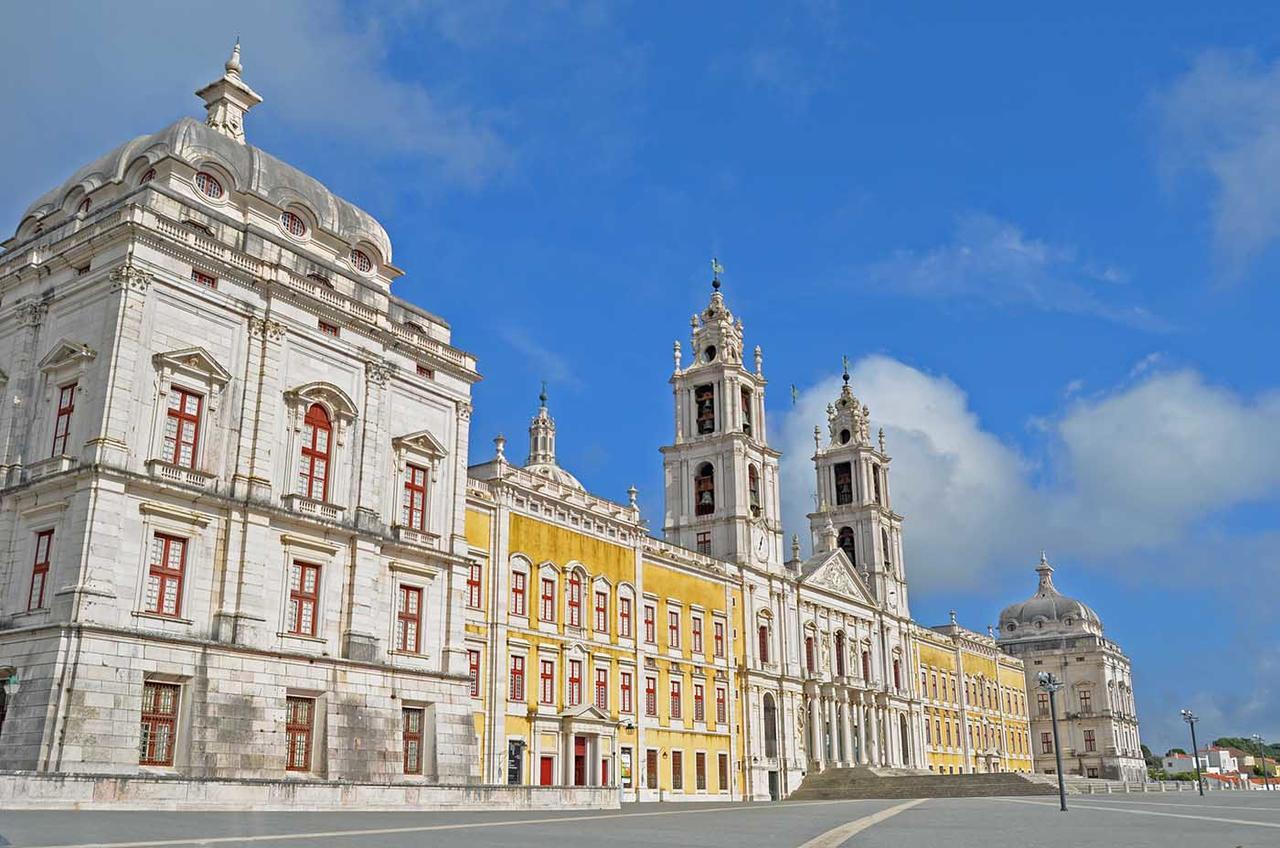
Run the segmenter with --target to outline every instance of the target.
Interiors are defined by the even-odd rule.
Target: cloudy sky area
[[[1280,641],[1274,619],[1280,584],[1280,377],[1274,343],[1280,295],[1280,49],[1280,11],[1271,4],[1146,3],[1079,14],[997,2],[972,19],[941,3],[898,15],[880,4],[675,4],[403,0],[376,6],[319,1],[191,3],[185,15],[160,2],[13,4],[1,32],[0,216],[13,228],[28,202],[113,145],[200,110],[192,91],[217,76],[234,36],[243,38],[245,77],[266,99],[246,122],[250,141],[310,172],[381,219],[395,242],[399,294],[451,320],[457,343],[481,356],[472,456],[483,460],[500,430],[519,443],[542,379],[549,380],[563,461],[596,492],[621,500],[634,482],[656,532],[661,519],[659,446],[670,437],[669,350],[706,299],[710,256],[721,257],[729,303],[764,350],[773,438],[783,448],[788,530],[806,535],[813,426],[838,390],[840,355],[851,357],[853,387],[887,435],[896,507],[904,513],[913,609],[924,623],[942,622],[951,607],[975,630],[1032,592],[1039,549],[1048,549],[1062,588],[1087,600],[1134,659],[1144,738],[1157,750],[1183,743],[1178,707],[1200,711],[1206,735],[1280,734]]]

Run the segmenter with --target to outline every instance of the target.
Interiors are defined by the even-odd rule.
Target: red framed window
[[[433,369],[421,364],[417,364],[416,369],[417,375],[426,379],[434,379],[435,373]]]
[[[656,644],[656,628],[655,624],[656,614],[656,606],[647,604],[644,607],[644,618],[643,622],[644,628],[644,637],[646,642],[652,644]]]
[[[711,554],[711,533],[708,531],[701,531],[696,534],[696,552],[703,554]]]
[[[679,751],[671,751],[671,782],[673,790],[683,791],[683,752]]]
[[[332,427],[329,413],[319,404],[312,404],[306,414],[302,433],[298,485],[298,494],[318,501],[327,501],[331,446]]]
[[[418,654],[421,649],[422,596],[424,591],[419,587],[400,585],[398,593],[398,604],[396,646],[399,651]]]
[[[901,690],[902,686],[901,679],[901,668],[899,659],[895,659],[893,662],[893,676],[895,689]]]
[[[633,605],[632,599],[628,597],[619,597],[618,603],[619,609],[619,637],[624,638],[631,638],[633,634],[632,629]]]
[[[219,180],[210,173],[201,171],[196,174],[194,181],[196,186],[201,193],[212,199],[217,199],[223,196],[224,190]]]
[[[862,675],[865,680],[871,680],[871,660],[870,653],[864,650],[861,655],[862,669]],[[953,682],[953,700],[954,698],[954,680]]]
[[[146,611],[160,615],[176,617],[180,614],[185,570],[186,539],[157,533],[153,537],[146,595]]]
[[[1041,741],[1042,753],[1047,754],[1053,753],[1053,747],[1052,732],[1041,732]]]
[[[481,592],[481,565],[478,563],[470,563],[468,570],[468,575],[466,584],[467,588],[467,606],[471,608],[480,608],[482,599]]]
[[[526,576],[524,572],[517,571],[512,573],[512,580],[511,613],[514,615],[523,616],[527,615],[526,596]]]
[[[139,184],[143,184],[150,181],[156,177],[156,170],[153,168],[147,170],[139,180]]]
[[[555,700],[554,691],[554,684],[555,668],[554,661],[545,659],[540,661],[540,703],[550,705],[554,704]]]
[[[340,329],[337,325],[319,319],[317,326],[322,333],[336,338],[340,336]]]
[[[702,654],[704,649],[703,636],[703,619],[697,615],[691,618],[691,649],[694,654]]]
[[[161,683],[145,682],[143,690],[139,758],[139,765],[172,766],[174,761],[174,745],[176,737],[176,723],[180,691],[178,685]]]
[[[657,715],[657,697],[656,693],[657,685],[657,681],[656,677],[648,676],[645,679],[645,714],[652,717]]]
[[[608,669],[604,668],[597,668],[595,671],[595,704],[596,708],[602,711],[608,711]]]
[[[668,648],[677,649],[680,647],[680,613],[677,611],[669,611],[668,620]]]
[[[366,274],[372,270],[373,264],[368,254],[358,249],[351,249],[349,256],[351,265],[358,271]]]
[[[729,779],[729,758],[727,753],[719,753],[717,756],[718,770],[718,790],[722,792],[727,792],[730,790]]]
[[[31,611],[43,608],[45,591],[50,567],[50,556],[53,530],[45,530],[36,534],[35,549],[27,610]]]
[[[608,606],[608,596],[606,592],[600,591],[594,592],[594,628],[597,633],[608,633],[608,622],[607,618]]]
[[[199,437],[201,411],[203,398],[198,394],[172,386],[168,394],[164,441],[164,459],[174,465],[189,468],[195,468]]]
[[[217,277],[202,272],[192,268],[191,273],[191,279],[201,285],[211,289],[217,289]]]
[[[427,529],[426,501],[427,497],[427,469],[408,463],[405,471],[401,521],[404,526],[425,533]]]
[[[837,633],[835,640],[835,655],[836,675],[843,677],[846,673],[845,657],[846,647],[845,638],[843,633]],[[934,679],[934,695],[936,699],[937,684],[936,677]]]
[[[682,717],[682,684],[680,680],[670,680],[670,717],[674,719],[678,719]]]
[[[422,774],[422,766],[423,708],[404,708],[403,713],[403,769],[405,774]]]
[[[511,662],[509,680],[509,700],[515,702],[523,702],[525,698],[525,656],[511,656]]]
[[[727,693],[725,688],[721,687],[717,687],[716,692],[716,723],[722,725],[727,725]]]
[[[289,580],[289,594],[287,627],[290,634],[308,636],[315,636],[320,569],[319,565],[295,561],[290,565]]]
[[[296,237],[302,237],[306,235],[307,227],[304,219],[299,215],[290,211],[285,211],[281,214],[280,221],[281,225],[288,233]]]
[[[480,693],[480,651],[475,649],[470,649],[467,651],[468,657],[468,671],[470,682],[470,693],[471,697],[479,697]]]
[[[570,706],[575,706],[581,703],[582,671],[582,662],[579,660],[569,660],[569,681],[568,702]]]
[[[1095,731],[1091,730],[1084,730],[1084,750],[1087,752],[1096,752],[1096,744]]]
[[[541,581],[540,610],[540,620],[546,622],[555,622],[555,586],[554,579],[549,577],[543,577]]]
[[[631,672],[624,671],[620,673],[620,712],[624,714],[628,714],[632,713],[634,709],[633,696],[633,676]]]
[[[695,722],[700,722],[705,721],[705,710],[704,687],[702,684],[693,684],[694,712],[693,718]]]
[[[706,755],[705,752],[695,752],[695,790],[705,792],[707,788]]]
[[[286,770],[305,772],[310,770],[313,728],[314,724],[315,700],[310,698],[288,697],[286,703],[286,745],[287,749]]]
[[[569,575],[566,620],[566,624],[575,627],[581,626],[582,583],[580,573],[574,572]]]
[[[66,454],[70,428],[74,407],[75,394],[77,383],[73,383],[60,388],[54,428],[51,456],[58,456]]]
[[[769,632],[769,627],[763,624],[758,627],[758,648],[760,661],[763,663],[769,662],[769,649],[770,645]]]
[[[725,626],[723,622],[716,620],[713,624],[713,646],[714,656],[722,659],[725,655]]]
[[[810,673],[815,672],[815,644],[813,636],[806,636],[804,641],[806,670]]]

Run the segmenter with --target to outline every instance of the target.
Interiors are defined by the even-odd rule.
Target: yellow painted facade
[[[992,638],[962,628],[955,624],[932,629],[913,627],[914,652],[924,711],[926,752],[929,770],[945,774],[1006,771],[1031,773],[1032,769],[1031,744],[1023,662],[1000,651]]]

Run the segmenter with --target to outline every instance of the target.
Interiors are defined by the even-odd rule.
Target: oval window
[[[372,271],[372,262],[369,256],[359,249],[352,249],[350,255],[350,260],[351,264],[356,270],[365,273]]]
[[[153,168],[146,171],[139,181],[141,185],[142,184],[150,181],[155,178],[156,172],[154,168]]]
[[[847,444],[851,439],[851,433],[849,429],[845,428],[846,429],[842,429],[839,436],[841,444]]]
[[[222,197],[224,193],[223,187],[219,180],[210,173],[201,171],[196,174],[195,179],[195,185],[203,194],[212,199],[217,199]]]
[[[306,224],[302,217],[290,211],[286,211],[282,213],[280,220],[282,227],[290,234],[296,237],[301,237],[305,235],[307,231]]]
[[[90,198],[87,197],[82,200],[77,209],[78,213],[87,213],[90,209],[92,204]]]
[[[717,352],[715,345],[708,345],[704,352],[705,360],[708,362],[714,361]]]

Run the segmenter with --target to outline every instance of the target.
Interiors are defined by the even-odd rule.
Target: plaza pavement
[[[1201,797],[1190,793],[1069,798],[1070,811],[1059,812],[1056,798],[938,799],[919,801],[826,801],[728,805],[704,804],[627,805],[619,812],[382,813],[46,812],[0,811],[0,845],[16,848],[193,848],[200,845],[215,848],[422,848],[528,848],[542,845],[557,848],[639,848],[643,846],[696,846],[700,848],[831,848],[846,845],[862,848],[1006,848],[1106,846],[1177,848],[1181,846],[1280,846],[1280,793],[1222,793]]]

